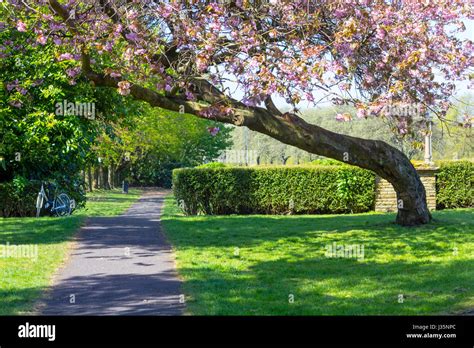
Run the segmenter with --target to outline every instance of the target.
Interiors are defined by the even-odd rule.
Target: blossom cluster
[[[192,86],[193,80],[206,78],[224,92],[227,81],[235,81],[243,93],[242,101],[249,107],[261,105],[269,96],[278,95],[294,106],[304,100],[316,104],[313,92],[320,91],[336,103],[353,104],[357,109],[357,117],[383,116],[384,106],[399,103],[411,104],[421,103],[442,116],[447,112],[457,82],[472,79],[474,44],[470,39],[459,40],[458,33],[465,30],[465,21],[474,18],[472,3],[460,0],[410,1],[352,0],[284,0],[264,2],[257,10],[246,1],[222,2],[205,2],[136,0],[127,2],[112,0],[101,2],[70,0],[62,6],[69,15],[67,20],[52,9],[47,0],[24,1],[8,0],[13,15],[0,28],[9,25],[20,33],[33,32],[37,45],[56,44],[59,61],[77,62],[75,67],[69,67],[65,74],[73,81],[81,74],[81,56],[86,52],[91,58],[92,69],[118,80],[118,92],[128,96],[132,84],[151,86],[164,93],[175,93],[190,101],[195,99]],[[209,117],[224,110],[211,107],[203,112]],[[339,113],[337,120],[346,121],[352,117]],[[6,44],[2,43],[0,54],[4,54]]]

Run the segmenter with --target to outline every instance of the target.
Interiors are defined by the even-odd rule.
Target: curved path
[[[75,245],[64,268],[60,270],[51,289],[42,303],[41,315],[181,315],[185,306],[180,301],[180,290],[181,284],[176,274],[173,254],[161,231],[159,220],[164,197],[169,192],[164,190],[153,190],[146,192],[125,214],[115,217],[99,217],[89,218],[86,225],[78,233]]]

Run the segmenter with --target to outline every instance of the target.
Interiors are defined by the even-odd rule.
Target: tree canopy
[[[97,1],[73,1],[42,0],[38,1],[8,1],[4,11],[10,12],[9,21],[19,31],[34,31],[38,45],[57,45],[58,61],[71,61],[67,73],[71,79],[76,78],[81,70],[95,77],[96,81],[109,85],[116,85],[121,94],[130,94],[132,85],[140,85],[159,93],[162,106],[180,106],[186,100],[187,110],[209,117],[225,114],[236,114],[240,105],[224,96],[226,80],[236,81],[244,92],[243,104],[252,106],[267,102],[272,95],[278,94],[294,105],[303,99],[316,103],[314,91],[323,91],[335,103],[351,103],[357,107],[359,116],[380,115],[384,106],[394,103],[421,103],[423,110],[429,109],[443,117],[450,104],[450,97],[456,88],[453,82],[469,78],[473,48],[472,41],[459,39],[454,33],[465,30],[463,19],[474,17],[471,3],[463,1],[392,1],[370,0],[334,1],[235,1],[215,2],[161,1],[148,0],[134,1],[103,0]],[[401,132],[407,131],[407,121],[400,118],[398,125]],[[197,105],[191,101],[204,101],[207,107]],[[203,90],[196,89],[198,84],[207,84]],[[437,79],[435,74],[441,74],[444,81]]]

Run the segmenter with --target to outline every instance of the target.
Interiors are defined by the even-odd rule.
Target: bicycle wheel
[[[55,199],[54,204],[54,212],[56,216],[63,216],[70,215],[71,211],[71,201],[68,195],[64,193],[60,193]]]
[[[39,193],[38,194],[36,204],[36,217],[38,218],[40,215],[41,209],[43,205],[44,197],[44,196],[41,192]]]

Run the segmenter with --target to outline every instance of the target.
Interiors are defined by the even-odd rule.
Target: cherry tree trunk
[[[406,226],[425,224],[431,221],[431,215],[427,206],[425,189],[417,172],[407,157],[399,150],[382,141],[365,139],[350,136],[332,132],[316,125],[310,124],[295,115],[289,114],[284,114],[280,116],[269,115],[268,111],[259,109],[254,118],[245,122],[249,128],[268,135],[284,143],[295,146],[308,152],[342,161],[374,172],[391,183],[397,194],[398,211],[396,223]]]
[[[382,141],[359,138],[333,132],[313,124],[308,123],[300,117],[291,113],[281,113],[271,104],[266,107],[248,107],[238,101],[232,100],[232,113],[216,113],[212,116],[213,120],[240,126],[245,126],[250,129],[269,136],[286,144],[294,146],[313,154],[320,155],[348,163],[374,172],[391,183],[396,191],[398,199],[398,213],[396,221],[399,225],[409,226],[430,223],[431,215],[427,206],[425,189],[416,170],[409,160],[402,152]],[[130,89],[130,94],[136,99],[148,102],[150,105],[173,111],[184,112],[203,118],[209,118],[203,111],[207,108],[206,104],[161,95],[151,90],[134,84]],[[206,82],[196,84],[201,99],[211,103],[223,97],[217,89]],[[98,85],[112,87],[117,87],[117,81],[113,79],[96,74],[85,64],[84,68],[87,72],[88,77]]]

